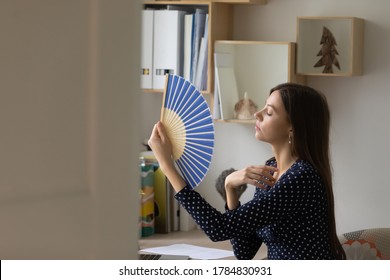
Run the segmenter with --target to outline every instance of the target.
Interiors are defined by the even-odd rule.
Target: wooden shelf
[[[200,0],[196,1],[190,0],[183,0],[181,1],[144,1],[144,7],[153,8],[163,8],[169,5],[173,5],[202,6],[207,6],[209,17],[209,23],[208,30],[209,34],[208,51],[208,56],[207,61],[208,65],[207,72],[207,89],[201,92],[204,94],[210,94],[210,107],[213,108],[214,100],[213,94],[215,77],[214,76],[214,49],[216,41],[224,41],[231,40],[233,35],[233,9],[235,4],[254,4],[263,5],[268,2],[265,0]],[[253,123],[254,120],[230,120],[222,122],[239,123]],[[155,89],[144,89],[144,93],[162,93],[163,90]]]
[[[175,5],[202,6],[207,6],[209,16],[208,35],[209,33],[208,50],[208,56],[207,61],[208,65],[207,74],[207,89],[201,92],[207,94],[212,93],[214,86],[214,62],[213,58],[214,48],[214,40],[227,40],[232,38],[233,28],[233,6],[226,3],[210,1],[144,1],[144,7],[154,8],[162,8],[167,5]],[[162,92],[162,90],[152,90],[155,92]]]
[[[224,122],[239,123],[253,123],[253,120],[236,120],[232,119],[234,115],[234,104],[244,97],[244,93],[247,92],[249,98],[261,109],[269,94],[269,90],[278,84],[288,82],[305,83],[304,77],[296,74],[295,69],[295,52],[296,44],[292,42],[243,41],[222,41],[215,41],[215,53],[231,54],[233,62],[233,70],[238,93],[227,91],[228,95],[221,91],[220,94],[221,105],[223,109]],[[222,83],[221,76],[218,80]]]

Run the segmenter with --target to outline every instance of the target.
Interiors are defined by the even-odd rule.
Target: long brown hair
[[[272,88],[270,92],[279,91],[292,126],[293,136],[291,140],[292,154],[301,159],[309,161],[318,171],[325,182],[328,205],[328,214],[330,223],[329,234],[332,252],[337,259],[346,259],[345,253],[337,236],[334,207],[334,202],[332,176],[329,153],[329,138],[330,116],[328,104],[325,96],[321,93],[310,87],[292,83],[285,83]]]

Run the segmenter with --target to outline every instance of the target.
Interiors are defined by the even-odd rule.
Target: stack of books
[[[208,14],[207,7],[199,6],[188,6],[168,5],[162,9],[154,9],[148,8],[142,11],[142,40],[141,73],[141,88],[159,90],[165,88],[165,74],[175,74],[183,77],[192,83],[200,90],[207,90],[208,38]]]
[[[140,160],[149,166],[153,166],[153,177],[154,199],[154,233],[168,233],[174,231],[187,231],[196,228],[196,226],[194,222],[187,212],[182,208],[174,197],[175,192],[170,183],[159,167],[159,165],[151,151],[142,152],[140,156]]]

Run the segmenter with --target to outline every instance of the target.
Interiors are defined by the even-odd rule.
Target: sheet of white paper
[[[192,259],[216,259],[234,256],[233,252],[231,251],[219,249],[210,248],[185,244],[176,244],[172,245],[160,247],[149,248],[141,250],[140,252],[152,253],[155,254],[178,255],[184,255],[188,256]]]

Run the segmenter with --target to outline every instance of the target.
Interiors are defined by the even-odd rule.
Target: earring
[[[291,144],[292,138],[291,134],[290,136],[289,134],[289,142],[288,140],[289,144]]]

